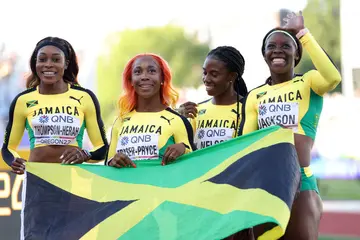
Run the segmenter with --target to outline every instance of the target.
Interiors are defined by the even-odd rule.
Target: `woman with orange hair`
[[[119,99],[119,115],[113,125],[111,133],[111,142],[107,158],[105,164],[119,168],[127,166],[136,167],[134,160],[161,160],[162,166],[173,161],[180,156],[193,150],[193,131],[191,126],[187,119],[173,110],[178,99],[178,94],[173,87],[171,82],[172,78],[170,69],[166,61],[159,56],[151,53],[146,54],[140,54],[132,58],[127,64],[123,73],[123,85],[124,93]]]

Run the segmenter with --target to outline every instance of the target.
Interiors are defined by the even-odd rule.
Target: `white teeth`
[[[44,72],[42,73],[46,76],[54,76],[55,74],[55,72]]]
[[[281,58],[274,58],[272,61],[272,63],[278,64],[282,64],[285,63],[285,60]]]

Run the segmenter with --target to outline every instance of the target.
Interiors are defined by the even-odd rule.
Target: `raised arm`
[[[334,89],[341,81],[341,76],[339,72],[334,64],[330,58],[320,46],[315,39],[311,34],[311,33],[304,29],[304,35],[300,39],[301,43],[308,53],[317,71],[315,70],[308,72],[307,75],[309,75],[311,87],[318,95],[322,95]]]
[[[288,18],[286,18],[287,23],[284,27],[285,31],[290,31],[294,33],[308,53],[313,63],[317,70],[310,71],[303,76],[309,77],[311,87],[317,94],[322,96],[325,93],[332,90],[339,84],[341,80],[341,76],[336,67],[333,63],[329,57],[316,41],[305,26],[304,23],[304,18],[302,15],[301,11],[299,15],[294,13],[288,15]]]

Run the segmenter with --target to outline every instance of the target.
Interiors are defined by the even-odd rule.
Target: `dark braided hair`
[[[299,58],[297,59],[295,59],[295,67],[298,65],[301,60],[302,56],[302,54],[303,50],[302,45],[298,38],[297,39],[296,34],[290,31],[285,30],[281,28],[276,28],[272,29],[267,33],[263,39],[261,51],[262,51],[262,55],[265,56],[265,52],[266,42],[270,34],[271,34],[275,31],[279,30],[284,31],[288,33],[292,36],[295,41],[297,45],[297,51]],[[271,84],[271,78],[269,77],[266,81],[267,84]],[[285,33],[284,35],[286,36]],[[289,37],[288,35],[287,37]]]
[[[226,66],[230,72],[237,72],[237,77],[234,83],[234,89],[237,94],[237,119],[236,123],[235,136],[237,136],[237,132],[238,128],[240,113],[239,115],[240,106],[239,108],[240,96],[245,97],[248,92],[247,87],[242,76],[244,72],[245,60],[241,53],[235,48],[230,46],[221,46],[212,50],[208,53],[207,57],[214,58],[221,61],[225,63]]]
[[[50,45],[58,48],[64,52],[65,59],[68,63],[67,67],[64,72],[63,78],[66,83],[74,84],[79,85],[77,77],[79,70],[76,54],[73,48],[70,43],[63,39],[55,37],[46,37],[38,42],[31,56],[30,61],[31,75],[27,79],[26,83],[26,87],[29,88],[37,86],[40,84],[40,80],[36,72],[36,60],[38,52],[42,47]]]

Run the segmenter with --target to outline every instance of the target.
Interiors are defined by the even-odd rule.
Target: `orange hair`
[[[123,88],[124,92],[120,97],[118,101],[118,105],[120,113],[120,118],[122,118],[134,109],[136,105],[136,93],[134,88],[131,84],[132,67],[135,60],[140,57],[147,56],[151,56],[159,65],[163,75],[163,84],[160,90],[160,95],[161,101],[164,105],[169,106],[175,108],[175,104],[177,103],[179,96],[178,92],[174,88],[171,82],[172,80],[172,74],[167,62],[163,58],[158,55],[151,53],[142,53],[144,54],[139,54],[132,58],[126,65],[123,74]]]

